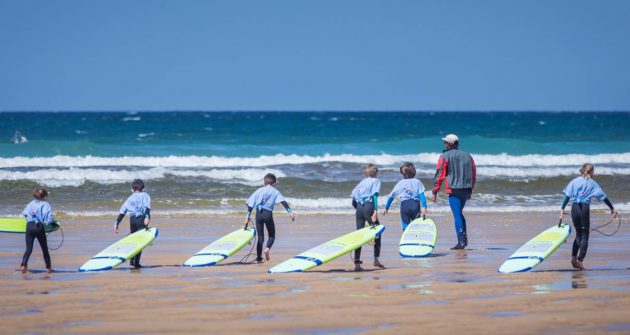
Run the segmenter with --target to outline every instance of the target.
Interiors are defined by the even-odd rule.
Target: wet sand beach
[[[262,264],[242,264],[238,262],[250,250],[248,246],[216,267],[185,268],[180,265],[205,245],[240,226],[241,217],[213,217],[161,218],[157,213],[153,221],[160,229],[154,245],[146,248],[142,258],[144,269],[130,270],[127,263],[114,270],[98,273],[78,273],[77,268],[94,255],[123,236],[112,234],[112,218],[63,218],[65,241],[62,249],[52,252],[53,266],[57,272],[50,275],[43,273],[44,265],[39,247],[35,247],[29,266],[31,272],[22,275],[17,270],[25,246],[21,234],[0,234],[0,322],[3,334],[37,333],[60,334],[107,334],[204,333],[227,334],[251,333],[268,334],[367,334],[388,333],[411,334],[456,333],[479,334],[510,333],[519,334],[630,333],[630,231],[627,219],[614,237],[607,237],[593,233],[585,264],[587,271],[572,271],[569,262],[573,235],[557,252],[531,272],[507,275],[496,272],[500,264],[522,244],[557,221],[555,212],[540,214],[467,214],[470,243],[466,251],[450,251],[455,242],[451,216],[444,214],[432,216],[438,227],[438,243],[433,256],[420,259],[403,259],[397,254],[401,230],[398,214],[392,213],[380,220],[388,227],[383,236],[382,262],[388,267],[384,270],[372,270],[372,245],[363,248],[364,272],[354,273],[350,256],[346,255],[306,273],[268,274],[267,268],[317,245],[354,229],[354,217],[350,215],[323,215],[299,216],[296,224],[291,224],[285,214],[276,214],[277,236],[270,262]],[[54,247],[59,242],[59,235],[51,235],[48,242]],[[604,215],[593,216],[594,223],[607,221]],[[123,233],[128,229],[125,221]]]

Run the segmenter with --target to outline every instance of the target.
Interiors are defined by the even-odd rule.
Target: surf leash
[[[248,253],[244,256],[243,256],[239,262],[242,263],[248,263],[250,262],[249,259],[252,255],[253,257],[253,250],[257,242],[256,241],[252,241],[251,243],[251,247]],[[247,218],[247,220],[243,229],[246,230],[250,229],[248,227],[248,226],[251,221],[251,218]]]
[[[253,250],[256,244],[256,242],[252,241],[252,245],[249,251],[240,261],[240,263],[248,263],[251,256],[253,256]]]
[[[606,233],[600,230],[602,228],[607,226],[611,224],[615,221],[615,218],[611,218],[607,223],[603,224],[591,229],[591,233],[593,231],[597,232],[602,235],[605,236],[609,237],[614,235],[620,230],[621,226],[621,216],[617,214],[617,218],[618,225],[615,231],[611,233]]]
[[[251,244],[252,245],[249,251],[245,256],[241,258],[240,263],[248,263],[251,256],[253,256],[253,250],[256,244],[255,240],[254,242],[253,240]],[[248,230],[248,226],[251,221],[250,217],[249,219],[248,217],[245,225],[243,229],[246,230]]]
[[[421,213],[422,212],[419,212],[414,219],[416,219],[420,218],[420,216],[422,217],[423,221],[426,220],[426,215]]]
[[[64,236],[63,230],[62,230],[60,225],[57,224],[57,229],[53,231],[53,232],[59,230],[61,234],[61,240],[59,244],[56,248],[51,248],[49,245],[48,249],[51,250],[57,250],[61,248],[63,244],[65,239]],[[46,236],[48,237],[52,232],[49,233],[47,233]]]

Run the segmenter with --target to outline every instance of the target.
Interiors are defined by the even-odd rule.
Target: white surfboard
[[[156,226],[148,229],[143,229],[134,233],[129,235],[108,247],[89,260],[79,268],[79,272],[86,272],[110,270],[116,267],[135,256],[152,242],[158,235],[158,230]]]
[[[555,225],[539,234],[530,240],[522,246],[507,259],[500,267],[497,271],[504,273],[525,272],[531,270],[551,255],[568,237],[571,231],[571,227],[567,223],[560,226]]]
[[[328,262],[358,248],[380,236],[385,229],[383,225],[369,226],[355,231],[342,236],[311,249],[285,261],[275,266],[268,270],[269,273],[275,273],[298,272],[306,271],[320,265]]]
[[[418,218],[411,222],[407,227],[403,233],[399,245],[399,252],[400,256],[413,258],[420,257],[424,257],[432,253],[435,247],[437,236],[437,229],[435,224],[432,219]]]
[[[191,257],[183,264],[184,266],[197,267],[210,266],[215,265],[237,252],[253,240],[255,233],[255,228],[250,227],[246,229],[241,228],[229,234],[224,236],[210,244]]]

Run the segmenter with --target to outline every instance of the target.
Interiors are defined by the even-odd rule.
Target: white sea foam
[[[252,168],[240,169],[183,170],[169,169],[167,168],[159,167],[142,170],[116,170],[89,168],[79,168],[73,167],[68,169],[46,169],[27,171],[14,171],[0,170],[0,181],[6,180],[10,181],[23,180],[30,180],[49,187],[72,186],[79,186],[88,181],[94,182],[100,184],[110,184],[125,183],[136,178],[148,180],[162,179],[170,175],[182,177],[203,177],[223,181],[230,181],[243,183],[247,185],[258,185],[266,173],[273,173],[280,177],[285,177],[285,175],[281,170],[273,169],[256,169]]]
[[[578,168],[575,166],[559,167],[500,167],[480,166],[477,171],[477,175],[485,177],[526,178],[548,177],[567,176],[573,176],[578,175]],[[630,175],[630,167],[615,167],[601,166],[596,168],[596,175]]]
[[[478,213],[485,212],[558,212],[561,195],[531,195],[533,196],[515,195],[475,194],[467,204],[465,211]],[[319,198],[315,199],[301,198],[286,198],[290,205],[297,211],[308,213],[326,213],[329,211],[347,213],[354,213],[351,204],[351,197],[346,198]],[[429,202],[428,206],[430,212],[441,213],[449,213],[452,211],[442,196],[442,200],[436,203]],[[619,203],[614,205],[617,210],[624,211],[630,210],[630,203]],[[597,202],[592,205],[593,210],[603,209],[608,210],[608,208],[602,203]],[[391,207],[393,213],[396,213],[399,207],[398,200]],[[388,197],[379,197],[378,201],[381,205],[386,203]],[[246,200],[242,198],[242,203]]]
[[[300,221],[300,215],[308,214],[353,215],[354,211],[350,205],[349,199],[320,198],[322,199],[288,199]],[[544,205],[512,205],[478,204],[467,205],[464,213],[518,213],[522,214],[533,213],[549,213],[551,222],[556,220],[559,204],[550,204]],[[222,206],[214,208],[194,208],[180,209],[160,208],[154,203],[153,216],[158,217],[197,216],[230,215],[243,215],[243,210],[241,206]],[[73,217],[108,217],[116,213],[116,208],[111,211],[89,210],[85,211],[67,210],[57,210],[57,214]],[[436,214],[441,215],[450,215],[451,211],[449,206],[442,203],[430,204],[428,216]],[[630,211],[630,203],[616,203],[614,207],[622,213]],[[593,212],[601,211],[603,213],[608,213],[608,209],[605,205],[597,203],[591,207]],[[398,206],[393,206],[387,217],[398,217]],[[238,203],[244,203],[246,199],[239,199]]]
[[[20,171],[5,169],[0,169],[0,181],[9,181],[30,180],[49,187],[72,186],[80,186],[88,181],[100,184],[112,184],[125,183],[136,178],[151,180],[163,179],[170,175],[185,178],[195,178],[204,177],[228,183],[237,183],[254,186],[259,184],[265,174],[271,172],[282,178],[288,176],[280,169],[251,168],[235,169],[224,169],[216,168],[208,169],[174,168],[160,167],[129,169],[78,167],[68,168],[51,168]],[[527,180],[526,178],[534,179],[542,177],[571,176],[576,174],[574,169],[557,167],[553,168],[518,168],[480,167],[477,174],[482,178],[495,178],[515,180]],[[630,168],[610,167],[601,167],[597,169],[597,175],[630,175]],[[432,176],[435,170],[423,169],[418,171],[420,176]]]
[[[0,168],[21,167],[83,167],[116,166],[173,167],[201,167],[210,168],[247,167],[259,167],[283,165],[317,164],[339,162],[363,164],[369,162],[384,166],[391,166],[407,161],[421,164],[434,165],[440,155],[436,153],[423,153],[407,155],[392,155],[383,153],[376,155],[331,154],[317,155],[278,154],[253,157],[195,156],[157,156],[143,157],[133,156],[111,157],[85,156],[71,156],[61,155],[50,157],[22,157],[0,158]],[[570,167],[574,168],[586,162],[590,162],[596,165],[623,165],[627,167],[630,162],[630,152],[618,153],[586,155],[578,154],[556,155],[519,155],[497,154],[473,154],[477,166],[500,167]]]

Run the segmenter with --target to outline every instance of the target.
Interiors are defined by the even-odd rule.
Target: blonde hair
[[[579,170],[580,174],[585,178],[591,178],[594,172],[594,168],[593,164],[589,163],[585,163]]]
[[[372,177],[372,178],[376,177],[378,173],[378,169],[376,166],[376,165],[369,163],[370,164],[366,164],[363,169],[364,175],[367,177]]]

